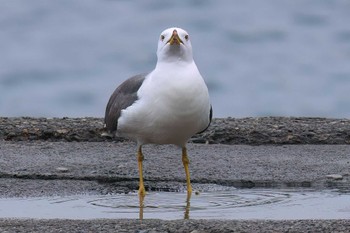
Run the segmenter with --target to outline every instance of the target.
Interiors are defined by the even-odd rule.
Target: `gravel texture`
[[[325,221],[313,220],[285,221],[254,221],[234,220],[230,221],[210,220],[177,220],[173,221],[155,220],[145,220],[141,221],[137,220],[93,220],[89,221],[77,220],[18,220],[0,219],[0,231],[9,233],[16,232],[44,232],[48,233],[59,232],[123,232],[146,233],[159,233],[175,232],[204,233],[213,232],[217,233],[236,232],[248,232],[246,233],[259,232],[273,233],[280,232],[308,232],[312,233],[327,232],[350,232],[350,220],[323,220]]]
[[[262,117],[258,118],[242,118],[238,119],[234,118],[213,119],[211,126],[204,133],[196,135],[191,140],[197,143],[224,144],[324,144],[350,144],[350,120],[346,119],[310,118],[282,117]],[[16,141],[31,140],[64,141],[100,141],[113,140],[100,136],[104,131],[102,118],[30,118],[26,117],[16,118],[10,118],[4,117],[0,119],[0,139]],[[113,141],[122,141],[125,139],[119,138],[114,138]]]

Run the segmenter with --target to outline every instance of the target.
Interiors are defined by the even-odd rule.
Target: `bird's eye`
[[[165,36],[163,35],[161,35],[160,39],[163,41],[165,38]]]
[[[188,40],[189,38],[189,36],[187,35],[185,35],[185,39]]]

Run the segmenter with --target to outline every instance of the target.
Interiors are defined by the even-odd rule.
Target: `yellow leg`
[[[187,193],[186,204],[185,208],[184,219],[190,219],[190,205],[191,193]]]
[[[182,161],[185,169],[187,185],[187,189],[188,199],[190,198],[192,191],[192,189],[190,179],[189,164],[189,160],[187,155],[187,151],[186,147],[183,147],[182,150]]]
[[[143,196],[144,198],[146,192],[145,191],[143,180],[143,165],[142,167],[143,157],[144,159],[142,152],[141,145],[140,147],[139,145],[137,154],[138,158],[138,162],[139,178],[139,191],[140,200],[142,199],[143,201]]]

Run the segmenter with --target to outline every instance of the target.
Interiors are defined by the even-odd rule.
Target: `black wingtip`
[[[212,121],[213,112],[212,107],[212,105],[210,105],[209,118],[209,123],[205,129],[197,133],[198,134],[202,133],[208,129]]]

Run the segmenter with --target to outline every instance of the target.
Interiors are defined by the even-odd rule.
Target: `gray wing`
[[[125,109],[134,103],[138,99],[137,92],[141,86],[147,74],[140,74],[130,78],[125,81],[119,86],[116,89],[111,96],[106,107],[105,117],[104,120],[108,133],[112,133],[114,134],[117,129],[117,123],[123,109]]]

